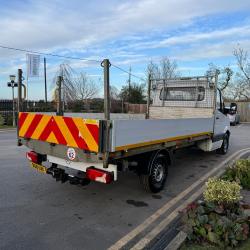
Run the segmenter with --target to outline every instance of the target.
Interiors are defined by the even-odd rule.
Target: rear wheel
[[[147,174],[142,174],[138,177],[140,177],[140,181],[146,191],[156,193],[161,191],[164,187],[168,173],[168,165],[167,156],[159,154],[157,154],[150,163],[149,169],[149,173]]]
[[[216,151],[220,154],[221,154],[225,155],[227,153],[229,146],[229,135],[227,134],[225,134],[223,138],[223,142],[221,148],[217,150],[219,151]]]

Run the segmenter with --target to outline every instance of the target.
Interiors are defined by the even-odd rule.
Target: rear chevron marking
[[[25,132],[25,136],[23,137],[28,138],[30,138],[34,132],[37,126],[41,120],[42,119],[42,115],[40,114],[36,114],[26,133]]]
[[[43,131],[39,138],[39,140],[51,142],[49,143],[57,143],[67,145],[67,143],[62,134],[60,130],[53,117],[51,117],[51,118],[47,125]],[[54,139],[50,139],[54,137],[49,137],[52,132],[57,140],[56,142]]]
[[[79,148],[83,148],[84,149],[89,150],[89,148],[85,141],[82,137],[80,137],[78,128],[77,127],[72,118],[66,117],[64,117],[64,120],[72,134],[73,138],[74,136],[75,141],[77,144]]]
[[[19,137],[23,137],[47,142],[51,143],[60,144],[68,146],[82,149],[95,152],[98,152],[99,130],[99,120],[91,120],[79,118],[75,118],[59,116],[55,116],[39,114],[29,113],[19,113]]]
[[[74,138],[71,133],[70,129],[67,126],[65,122],[63,117],[59,116],[55,116],[54,118],[60,129],[66,141],[68,146],[74,147],[78,147],[78,146]]]
[[[89,130],[90,132],[91,130],[91,133],[97,145],[98,145],[98,140],[99,136],[98,138],[99,134],[99,130],[98,126],[97,126],[93,124],[87,124],[86,122],[86,125]]]
[[[40,121],[31,137],[32,139],[36,139],[38,140],[45,127],[46,127],[51,117],[46,115],[43,115],[41,120]]]
[[[21,129],[24,122],[28,115],[28,113],[19,113],[19,131]]]
[[[23,123],[21,128],[19,130],[19,135],[23,137],[24,137],[25,134],[29,128],[33,120],[35,115],[31,114],[32,115],[28,115]]]
[[[79,136],[84,137],[86,140],[86,144],[87,144],[89,148],[93,148],[95,150],[93,151],[98,151],[98,146],[95,141],[92,135],[88,129],[86,125],[82,120],[81,118],[75,118],[73,119],[79,131]]]

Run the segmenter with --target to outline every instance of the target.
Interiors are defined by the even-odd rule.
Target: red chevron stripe
[[[99,140],[99,127],[97,125],[91,124],[86,124],[87,127],[92,135],[94,139],[98,146]]]
[[[72,118],[68,117],[63,117],[64,120],[67,126],[79,148],[87,150],[89,150],[89,148],[85,141],[82,137],[79,136],[79,131]]]
[[[36,114],[31,123],[24,137],[29,138],[31,137],[40,121],[41,120],[43,115],[39,114]]]
[[[51,118],[47,125],[44,129],[42,133],[39,138],[39,140],[46,141],[46,140],[52,132],[55,136],[59,144],[67,145],[67,143],[54,119],[51,116]]]
[[[20,115],[18,121],[19,130],[20,130],[22,126],[28,115],[28,113],[20,113]]]

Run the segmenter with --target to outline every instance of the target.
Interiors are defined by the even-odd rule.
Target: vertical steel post
[[[109,69],[111,65],[109,61],[109,59],[104,59],[102,63],[102,65],[104,68],[104,108],[105,126],[105,150],[103,157],[103,163],[104,168],[108,168],[109,155],[110,147],[110,86]]]
[[[63,116],[62,101],[62,80],[63,80],[62,76],[58,76],[57,80],[58,94],[57,112],[57,115],[62,116]]]
[[[18,118],[17,123],[17,146],[21,146],[22,145],[19,140],[19,112],[22,112],[22,82],[23,78],[22,73],[22,69],[18,69],[18,90],[17,107],[17,114]]]
[[[151,74],[149,74],[148,77],[148,83],[147,98],[147,106],[146,115],[146,119],[149,119],[149,111],[150,103],[151,95],[150,97],[151,91]]]
[[[216,70],[215,75],[215,84],[214,89],[215,87],[214,98],[214,108],[216,111],[217,106],[216,108],[217,102],[217,98],[218,84],[218,79],[219,71]]]
[[[131,67],[130,65],[129,72],[128,87],[128,102],[130,105],[131,95]]]
[[[18,104],[17,106],[18,112],[22,112],[22,77],[23,79],[22,73],[22,69],[18,69]]]
[[[45,91],[45,105],[47,111],[47,79],[46,64],[46,59],[44,56],[44,77]]]
[[[213,123],[213,135],[215,132],[215,125],[216,121],[217,109],[217,94],[218,88],[217,90],[218,82],[218,78],[219,72],[216,70],[214,77],[215,77],[214,90],[214,99],[213,97],[214,101],[213,106],[214,111],[213,112],[214,116]]]
[[[104,108],[105,120],[110,120],[110,82],[109,73],[110,63],[108,59],[104,59],[102,64],[104,68]]]

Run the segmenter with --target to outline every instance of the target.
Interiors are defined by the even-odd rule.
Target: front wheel
[[[229,135],[227,134],[225,134],[223,138],[223,142],[221,148],[219,148],[217,152],[220,154],[221,154],[225,155],[228,151],[229,145]]]
[[[164,187],[167,178],[168,172],[168,165],[167,156],[158,154],[160,155],[155,156],[153,160],[150,164],[149,173],[147,174],[142,174],[138,177],[140,177],[140,181],[146,191],[156,193],[161,191]]]

